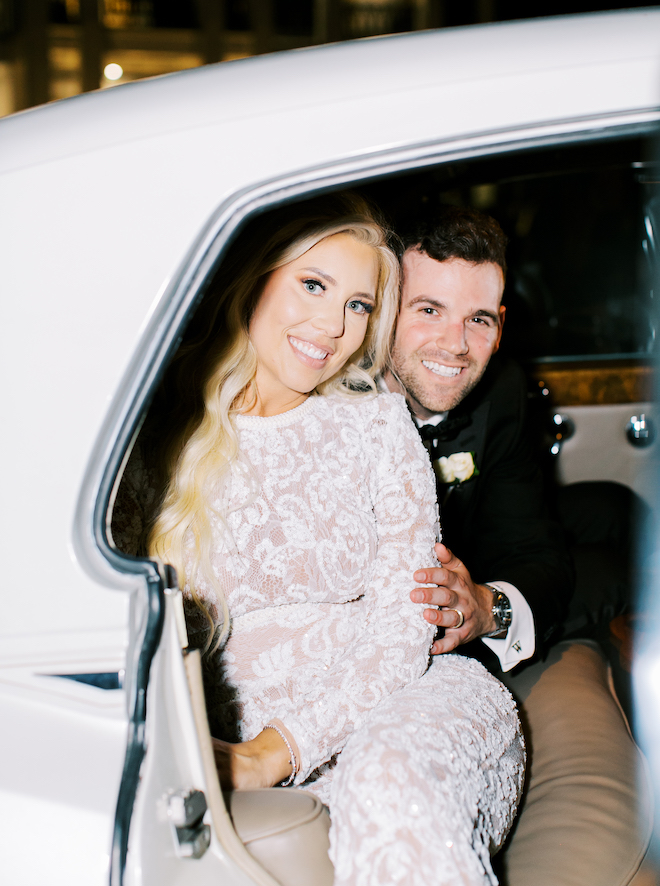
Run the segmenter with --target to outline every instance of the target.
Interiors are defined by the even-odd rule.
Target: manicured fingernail
[[[415,581],[422,582],[424,581],[426,576],[424,572],[420,571],[413,573],[413,577]]]
[[[411,594],[411,599],[413,602],[420,603],[424,602],[424,595],[422,591],[418,590],[414,590]]]

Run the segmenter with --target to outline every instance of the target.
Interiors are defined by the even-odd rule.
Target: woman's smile
[[[331,353],[328,349],[321,348],[312,344],[311,342],[302,340],[289,335],[288,338],[289,342],[296,351],[303,362],[315,368],[320,368]]]
[[[378,264],[375,249],[345,232],[324,238],[298,258],[270,273],[251,319],[248,333],[258,359],[255,386],[256,400],[249,412],[262,415],[272,415],[287,411],[302,403],[314,389],[337,373],[362,345],[367,331],[369,316],[374,307],[378,280]]]

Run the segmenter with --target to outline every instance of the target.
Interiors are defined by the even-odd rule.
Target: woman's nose
[[[343,335],[345,327],[345,310],[343,302],[332,303],[328,300],[326,301],[313,322],[316,328],[330,338],[338,338]]]

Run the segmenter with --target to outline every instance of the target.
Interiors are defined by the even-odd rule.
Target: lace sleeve
[[[378,537],[377,555],[360,599],[345,604],[344,632],[345,646],[340,635],[335,638],[342,646],[341,657],[311,680],[309,674],[292,670],[287,681],[287,699],[282,699],[277,714],[296,739],[301,757],[297,783],[343,748],[348,737],[360,724],[368,712],[381,700],[421,675],[427,669],[434,628],[423,618],[421,605],[411,603],[409,594],[414,586],[412,572],[417,568],[434,564],[435,483],[427,455],[411,422],[402,398],[387,396],[387,402],[367,428],[363,445],[370,453],[371,474],[369,481]]]

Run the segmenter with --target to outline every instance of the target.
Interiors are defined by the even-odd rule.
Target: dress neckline
[[[236,419],[236,425],[239,429],[274,428],[285,427],[295,422],[309,410],[313,401],[318,397],[315,395],[310,395],[303,403],[283,413],[271,416],[250,415],[237,413],[235,417]]]

